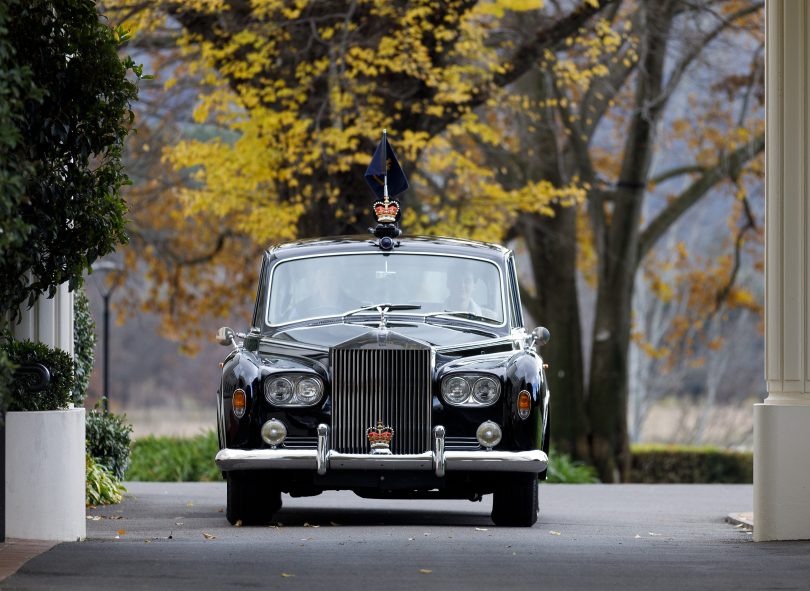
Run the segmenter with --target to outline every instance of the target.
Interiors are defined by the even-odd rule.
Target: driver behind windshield
[[[446,281],[449,294],[444,303],[444,310],[450,312],[468,312],[478,316],[482,316],[482,310],[480,305],[473,299],[472,295],[476,279],[472,269],[465,265],[457,267],[450,268],[446,275]]]

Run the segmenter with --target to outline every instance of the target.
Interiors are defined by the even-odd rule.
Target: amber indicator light
[[[518,409],[523,411],[529,410],[531,405],[531,401],[530,396],[528,392],[524,390],[520,392],[518,399]]]
[[[246,403],[246,398],[245,391],[241,389],[236,389],[233,393],[232,403],[234,410],[241,410],[245,409]]]

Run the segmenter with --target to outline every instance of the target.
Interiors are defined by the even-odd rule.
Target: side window
[[[510,304],[512,320],[512,328],[518,328],[523,327],[522,311],[519,290],[517,280],[517,273],[515,265],[514,256],[510,254],[508,261],[509,286],[511,294],[510,300]]]

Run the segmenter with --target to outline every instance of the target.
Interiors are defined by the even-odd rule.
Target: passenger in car
[[[482,312],[481,306],[473,300],[472,295],[475,284],[475,277],[471,269],[464,267],[457,271],[449,270],[447,274],[447,287],[449,291],[449,295],[445,301],[445,311],[462,311],[481,316]]]

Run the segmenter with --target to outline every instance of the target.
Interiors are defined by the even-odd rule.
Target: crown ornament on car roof
[[[407,179],[387,138],[387,130],[383,130],[383,136],[375,151],[365,174],[366,181],[378,199],[373,205],[373,210],[377,224],[371,231],[379,240],[378,245],[384,250],[390,250],[394,245],[393,239],[401,235],[401,229],[397,226],[401,216],[401,208],[400,203],[392,198],[398,195],[407,189],[409,185]]]

